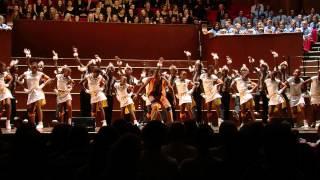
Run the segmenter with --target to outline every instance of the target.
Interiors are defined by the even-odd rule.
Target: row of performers
[[[178,70],[174,65],[170,65],[168,74],[162,71],[163,57],[158,60],[157,67],[147,72],[143,71],[139,81],[132,76],[132,69],[128,64],[122,69],[122,61],[117,57],[117,68],[111,63],[105,68],[100,67],[101,59],[98,55],[84,66],[80,60],[77,48],[73,48],[73,55],[79,64],[78,69],[83,75],[79,84],[82,88],[80,95],[81,105],[81,112],[87,112],[86,96],[89,96],[91,115],[97,119],[102,119],[102,127],[112,123],[113,93],[120,104],[122,118],[128,115],[132,123],[137,125],[138,121],[135,112],[134,100],[141,94],[147,108],[147,116],[149,120],[163,120],[168,124],[177,119],[183,120],[195,120],[209,124],[217,127],[221,121],[234,119],[240,125],[254,120],[259,111],[260,101],[262,99],[262,110],[260,114],[264,122],[287,114],[293,118],[296,126],[316,126],[316,114],[320,106],[320,88],[319,83],[320,75],[312,77],[305,81],[301,77],[300,69],[296,69],[290,78],[287,72],[288,65],[285,61],[276,66],[271,70],[266,62],[260,60],[259,65],[255,67],[255,60],[249,56],[249,69],[245,64],[238,70],[231,68],[232,60],[229,56],[225,65],[219,68],[219,58],[217,54],[212,54],[214,60],[212,64],[207,66],[205,71],[204,65],[198,60],[193,66],[189,66],[189,70],[192,74],[192,79],[188,79],[188,71],[181,71],[178,76]],[[8,68],[4,63],[0,63],[0,91],[1,113],[5,107],[7,119],[5,128],[11,130],[10,119],[14,110],[14,94],[17,84],[24,86],[24,91],[28,95],[27,104],[28,115],[30,123],[35,124],[36,114],[38,119],[37,129],[43,128],[43,116],[41,108],[45,103],[45,96],[43,88],[52,81],[56,81],[56,87],[54,91],[57,96],[57,115],[60,122],[64,122],[65,112],[67,112],[67,123],[71,125],[72,117],[72,100],[71,91],[75,84],[71,77],[71,69],[66,65],[58,68],[58,54],[53,51],[53,58],[56,68],[55,73],[57,77],[51,78],[43,73],[44,63],[30,62],[31,56],[30,50],[24,49],[27,60],[28,70],[21,75],[17,75],[17,60],[13,60]],[[311,84],[310,93],[313,112],[313,119],[306,124],[304,113],[304,99],[303,92],[307,84]],[[235,99],[235,110],[232,118],[229,112],[233,92]],[[258,76],[258,83],[253,82],[249,77],[250,70]],[[206,105],[206,118],[202,118],[202,109],[203,99]],[[180,107],[179,119],[175,114],[176,106]],[[162,119],[160,109],[166,112],[166,117]],[[186,56],[189,60],[192,53],[185,51]],[[140,86],[137,91],[133,92],[135,86]],[[116,74],[120,74],[120,80],[116,79]],[[276,59],[276,52],[272,52]]]

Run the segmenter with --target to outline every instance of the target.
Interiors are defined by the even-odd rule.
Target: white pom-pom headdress
[[[226,56],[227,64],[232,64],[232,59],[228,56]]]
[[[211,57],[212,56],[214,60],[218,60],[219,58],[218,54],[216,53],[211,53]]]
[[[271,50],[271,53],[275,59],[276,58],[279,57],[278,53],[275,51]]]
[[[10,65],[10,67],[17,65],[19,62],[19,60],[15,59],[17,60],[11,60]]]
[[[185,50],[184,52],[186,55],[186,56],[190,57],[191,56],[191,52]]]

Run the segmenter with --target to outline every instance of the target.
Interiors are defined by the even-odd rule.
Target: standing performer
[[[197,60],[195,63],[195,65],[193,67],[189,66],[189,70],[193,73],[193,76],[192,80],[196,86],[192,95],[193,99],[193,108],[192,106],[194,118],[197,122],[202,122],[202,97],[201,95],[203,91],[202,86],[202,82],[200,78],[200,76],[203,72],[203,64],[199,61],[201,60]],[[191,53],[188,51],[183,52],[186,54],[188,60],[190,60],[191,57]]]
[[[213,65],[209,65],[207,69],[207,73],[205,73],[201,74],[200,79],[202,80],[202,84],[204,91],[202,95],[205,100],[205,102],[207,105],[207,123],[211,124],[212,122],[213,126],[217,127],[220,119],[220,110],[221,100],[221,96],[218,91],[218,86],[222,84],[223,83],[217,76],[213,74],[214,72],[214,67]],[[216,112],[216,117],[213,116],[212,111],[212,107]]]
[[[142,95],[142,98],[145,102],[145,106],[146,108],[145,107],[146,119],[149,120],[150,120],[151,114],[151,103],[148,97],[149,97],[149,85],[148,83],[145,87],[145,93],[146,94]],[[147,76],[146,76],[144,71],[141,75],[141,77],[143,77],[141,81],[142,83],[142,85],[147,83],[148,79],[153,76],[154,72],[154,69],[150,69],[148,72]]]
[[[9,89],[8,88],[10,84],[11,84],[13,79],[11,75],[7,72],[6,65],[2,62],[0,62],[0,104],[0,118],[2,117],[3,109],[4,107],[6,111],[7,120],[6,118],[6,128],[7,130],[11,130],[10,117],[11,119],[11,100],[13,97]]]
[[[187,72],[185,71],[181,71],[180,76],[180,77],[176,79],[173,85],[174,89],[176,89],[177,95],[179,101],[180,111],[180,120],[185,121],[187,118],[186,114],[188,115],[188,119],[191,120],[193,118],[192,115],[192,99],[191,95],[193,92],[195,86],[193,84],[191,80],[187,79]],[[191,85],[193,89],[189,90],[189,88]]]
[[[244,63],[240,70],[240,77],[238,77],[233,81],[232,86],[239,94],[240,100],[240,108],[241,112],[240,115],[240,119],[243,123],[247,123],[247,113],[249,112],[250,117],[251,121],[255,121],[254,108],[254,103],[252,93],[257,87],[257,85],[248,78],[249,72],[249,70],[245,64]]]
[[[298,69],[296,69],[293,74],[293,76],[286,80],[286,86],[289,87],[289,92],[288,96],[290,103],[291,111],[293,119],[294,118],[296,128],[297,127],[302,127],[304,122],[304,105],[305,103],[304,98],[302,94],[302,90],[304,83],[304,81],[301,77],[300,79],[301,71]]]
[[[319,117],[320,107],[320,70],[318,70],[318,75],[316,76],[314,76],[309,79],[305,81],[304,80],[304,84],[308,84],[311,83],[310,92],[311,101],[312,109],[312,122],[310,123],[312,127],[314,127],[318,128],[320,124],[320,121],[316,118]]]
[[[175,81],[178,77],[177,75],[178,73],[177,67],[175,65],[171,65],[169,68],[170,75],[169,73],[168,79],[170,83],[170,84],[172,87]],[[177,120],[176,109],[175,105],[173,105],[173,102],[175,98],[174,99],[175,94],[171,91],[170,92],[170,88],[168,88],[167,91],[167,98],[169,101],[171,105],[172,109],[173,116],[173,120],[175,121]]]
[[[151,114],[151,120],[160,120],[161,116],[159,110],[159,106],[161,106],[163,110],[167,112],[167,116],[166,123],[169,123],[168,124],[173,122],[173,118],[171,105],[167,98],[166,97],[166,88],[172,88],[172,87],[167,79],[166,80],[164,76],[161,76],[160,71],[161,66],[162,68],[162,60],[160,60],[164,58],[160,58],[160,59],[157,65],[158,67],[154,72],[154,73],[153,77],[149,77],[146,82],[140,87],[135,96],[135,100],[136,99],[140,92],[145,86],[149,85],[149,88],[148,97],[151,103],[151,109],[152,107]],[[176,102],[174,98],[174,105],[175,103]],[[172,91],[174,92],[173,88]]]
[[[124,118],[125,114],[130,114],[132,124],[137,125],[138,125],[138,122],[135,115],[135,108],[134,103],[129,93],[127,93],[133,91],[133,86],[128,84],[127,81],[126,76],[121,76],[120,82],[116,82],[114,85],[116,92],[117,98],[120,103],[121,113],[122,118]]]
[[[106,80],[105,87],[104,91],[107,98],[107,103],[108,103],[107,107],[104,108],[105,114],[105,118],[107,122],[107,124],[111,124],[112,122],[113,109],[114,99],[114,85],[116,81],[115,74],[114,76],[115,69],[114,65],[111,63],[110,62],[106,69],[106,74],[105,72],[104,77]]]
[[[38,121],[38,125],[35,127],[38,129],[42,129],[43,127],[43,121],[42,106],[45,105],[45,95],[43,91],[44,86],[48,83],[50,82],[50,78],[42,72],[39,71],[38,63],[34,62],[29,66],[30,70],[28,70],[23,74],[19,77],[19,81],[20,81],[25,78],[27,86],[28,87],[23,90],[28,94],[27,106],[29,119],[33,125],[34,123],[35,125],[35,114],[37,111]],[[31,50],[25,49],[25,51],[24,51],[26,55],[28,64],[29,64],[31,56],[30,51]],[[44,82],[40,85],[40,80],[44,80]]]
[[[96,118],[96,122],[97,121],[99,117],[97,113],[99,112],[100,117],[102,120],[102,126],[107,126],[107,123],[105,119],[104,108],[107,104],[106,100],[108,100],[103,92],[103,87],[105,83],[105,81],[101,74],[101,70],[97,67],[93,67],[93,72],[85,76],[83,80],[81,80],[79,84],[82,85],[85,90],[86,93],[90,94],[91,98],[90,100],[91,106],[91,116]],[[88,85],[88,89],[85,88],[84,84],[86,81]]]
[[[278,79],[276,79],[277,73],[277,71],[273,71],[270,73],[270,77],[265,80],[265,82],[268,94],[269,102],[269,121],[272,121],[272,119],[278,116],[278,117],[283,113],[281,113],[283,108],[285,108],[285,101],[281,94],[285,90],[286,86],[284,83],[283,83]],[[282,87],[283,88],[279,90],[280,84]]]
[[[17,60],[13,60],[10,62],[9,71],[12,78],[12,81],[10,85],[9,83],[9,89],[13,97],[11,100],[11,121],[12,123],[17,115],[16,110],[16,98],[15,93],[17,85],[17,83],[21,85],[24,83],[19,82],[18,79],[19,75],[18,74],[18,67],[17,65],[19,61]]]
[[[55,89],[54,90],[57,96],[58,117],[61,124],[64,120],[64,115],[66,108],[68,113],[68,117],[67,124],[71,125],[72,121],[72,98],[71,93],[70,93],[74,84],[74,82],[71,78],[71,69],[65,65],[64,67],[58,68],[58,62],[57,64],[58,59],[58,55],[54,50],[53,52],[53,56],[54,64],[56,68],[56,76],[57,84],[57,88]]]
[[[258,69],[256,66],[255,71],[257,72],[258,76],[258,90],[255,95],[254,97],[255,107],[255,111],[259,113],[257,114],[261,114],[262,121],[265,123],[267,123],[268,117],[268,100],[266,92],[267,92],[267,88],[265,82],[266,79],[268,75],[269,67],[267,63],[266,63],[262,60],[260,60],[260,65]],[[262,113],[260,113],[260,100],[262,100]]]

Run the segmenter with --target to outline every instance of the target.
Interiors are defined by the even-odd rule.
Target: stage
[[[319,141],[319,135],[316,128],[307,128],[309,129],[301,128],[292,128],[292,130],[298,133],[298,137],[301,138],[305,139],[310,142],[316,142],[318,139]],[[6,130],[5,128],[1,128],[2,134],[0,137],[2,139],[6,139],[14,136],[15,132],[16,132],[16,128],[15,128],[11,130]],[[44,136],[50,137],[50,135],[53,129],[53,127],[48,127],[50,128],[44,128],[38,131]],[[95,131],[88,131],[90,139],[94,138],[97,133],[99,132],[100,128],[101,127],[97,127],[96,126]],[[213,127],[213,129],[216,135],[219,135],[219,128],[217,127]],[[141,129],[144,127],[140,127]]]

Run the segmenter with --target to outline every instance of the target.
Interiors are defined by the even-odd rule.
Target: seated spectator
[[[312,18],[312,20],[309,25],[310,28],[313,29],[318,29],[319,27],[319,17],[316,15],[315,14]]]
[[[279,26],[276,31],[276,33],[285,33],[290,32],[286,29],[284,21],[281,21],[279,24]]]
[[[220,21],[216,21],[219,22],[221,25],[221,27],[225,27],[226,21],[231,20],[229,14],[230,13],[226,13],[225,12],[224,17],[221,18]]]
[[[263,4],[259,3],[259,0],[255,0],[254,6],[253,4],[251,7],[251,11],[250,11],[252,16],[256,19],[259,19],[262,14],[264,14],[264,8]]]
[[[287,17],[287,22],[285,22],[289,24],[293,21],[291,20],[295,20],[296,17],[295,10],[291,9],[289,15]]]
[[[151,5],[149,1],[148,0],[145,4],[145,9],[147,16],[148,17],[150,18],[148,19],[152,19],[154,16],[154,14],[151,9]]]
[[[36,3],[33,4],[33,9],[36,16],[39,16],[41,14],[39,13],[43,11],[43,6],[44,6],[42,2],[42,0],[36,0]]]
[[[269,34],[275,33],[275,26],[274,28],[273,23],[271,19],[270,18],[267,22],[267,24],[264,28],[264,33]]]
[[[216,21],[219,22],[221,22],[222,19],[226,19],[223,17],[225,17],[225,13],[229,13],[225,10],[225,6],[223,4],[219,4],[218,8],[217,17]]]
[[[132,10],[131,7],[128,11],[128,13],[125,18],[125,22],[128,23],[133,23],[135,15],[134,14],[133,8]]]
[[[69,13],[72,17],[73,16],[75,15],[75,9],[73,5],[73,2],[70,0],[67,1],[67,6],[65,10],[65,14]]]
[[[125,10],[123,7],[118,14],[118,18],[120,22],[124,23],[125,21]]]
[[[290,33],[296,32],[296,28],[297,30],[298,28],[296,24],[296,21],[294,20],[292,20],[290,24],[290,26],[291,27],[287,28],[287,32],[292,32]]]
[[[234,25],[238,23],[242,24],[240,25],[247,24],[248,20],[247,17],[244,16],[244,12],[242,10],[240,11],[239,12],[239,16],[234,19],[233,22]]]
[[[277,16],[272,19],[274,23],[278,23],[282,21],[287,22],[287,16],[283,14],[283,9],[280,9]]]
[[[72,22],[72,15],[70,13],[66,13],[64,19],[64,21],[68,22]]]
[[[296,19],[295,17],[297,27],[300,28],[302,27],[302,22],[304,18],[302,17],[304,16],[300,14],[296,16]]]
[[[12,28],[6,24],[5,23],[5,19],[1,14],[0,16],[0,30],[11,30]]]
[[[62,0],[58,0],[58,4],[56,9],[58,14],[61,16],[64,16],[64,13],[66,9],[64,5]]]
[[[307,21],[303,21],[302,24],[301,32],[303,33],[303,39],[305,40],[311,37],[312,30],[308,25]]]
[[[272,19],[273,11],[274,10],[272,10],[270,5],[266,5],[266,7],[264,13],[264,17],[266,18],[270,18],[271,17]]]

